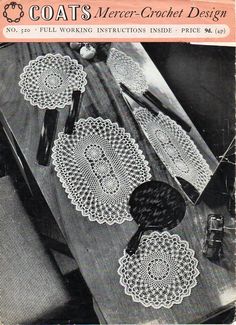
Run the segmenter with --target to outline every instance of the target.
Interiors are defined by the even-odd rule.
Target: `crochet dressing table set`
[[[200,198],[218,167],[218,161],[200,135],[140,43],[112,43],[110,47],[103,49],[104,56],[90,61],[84,60],[65,43],[48,44],[44,43],[19,43],[2,49],[0,72],[4,76],[0,90],[0,122],[13,150],[22,174],[34,196],[41,194],[66,240],[68,246],[93,296],[95,309],[102,323],[180,323],[199,322],[232,303],[233,274],[228,269],[205,258],[202,253],[202,244],[207,216],[212,213],[228,214],[225,208],[211,208]]]

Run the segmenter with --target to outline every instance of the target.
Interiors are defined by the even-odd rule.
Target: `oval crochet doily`
[[[125,54],[125,53],[114,48],[111,48],[107,62],[107,66],[108,65],[114,77],[118,83],[123,83],[127,87],[133,92],[138,94],[142,94],[148,89],[148,85],[145,77],[143,72],[138,63],[134,61],[131,57]]]
[[[108,224],[121,223],[126,220],[132,220],[128,205],[129,197],[133,190],[140,184],[150,179],[148,163],[142,153],[135,141],[125,130],[109,120],[105,120],[101,118],[90,118],[86,119],[82,119],[75,123],[75,127],[72,135],[67,135],[61,132],[54,145],[52,158],[58,175],[70,199],[78,211],[81,211],[84,216],[88,216],[90,220]]]
[[[201,193],[210,180],[212,173],[209,166],[199,151],[194,143],[188,135],[177,123],[167,116],[159,112],[156,117],[145,108],[140,107],[134,110],[134,115],[140,126],[152,145],[157,154],[173,177],[179,177],[185,180],[194,186],[199,193]]]
[[[133,301],[142,303],[146,307],[152,307],[156,309],[163,307],[170,308],[175,304],[180,304],[184,297],[191,295],[191,290],[197,283],[196,278],[199,274],[197,267],[198,262],[194,255],[194,251],[189,248],[188,242],[181,240],[178,235],[172,235],[167,232],[160,233],[156,231],[148,235],[144,235],[136,252],[131,256],[124,251],[124,255],[119,261],[120,266],[118,270],[120,277],[120,283],[125,289],[125,293],[131,296]]]
[[[72,94],[74,90],[79,90],[83,93],[85,91],[86,79],[86,74],[83,70],[83,66],[79,64],[76,60],[72,59],[68,56],[63,56],[60,54],[46,54],[48,55],[38,57],[34,60],[31,60],[28,65],[24,67],[23,72],[20,76],[19,86],[21,87],[21,92],[26,100],[30,101],[33,106],[37,106],[42,109],[49,109],[62,108],[72,103]]]

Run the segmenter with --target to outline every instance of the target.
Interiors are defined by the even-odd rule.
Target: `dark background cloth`
[[[224,153],[234,136],[235,114],[235,48],[231,47],[196,45],[184,43],[143,43],[144,47],[165,79],[171,89],[198,130],[214,154],[218,157]]]

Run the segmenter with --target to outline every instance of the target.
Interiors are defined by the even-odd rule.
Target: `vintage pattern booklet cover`
[[[132,0],[83,0],[79,1],[61,0],[0,0],[0,288],[0,325],[93,324],[230,324],[235,322],[235,37],[235,4],[233,0]]]

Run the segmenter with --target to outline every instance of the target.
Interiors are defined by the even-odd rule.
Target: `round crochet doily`
[[[134,61],[131,57],[125,54],[125,53],[114,48],[113,47],[110,51],[107,63],[114,77],[118,83],[123,83],[127,87],[133,92],[138,94],[142,94],[148,89],[148,85],[145,77],[143,72],[138,63]]]
[[[81,211],[84,216],[88,216],[91,221],[95,220],[100,223],[121,223],[126,220],[132,220],[129,210],[128,203],[130,195],[135,188],[140,184],[150,179],[149,169],[148,164],[138,146],[135,142],[125,130],[109,120],[104,120],[101,118],[90,118],[86,119],[82,119],[75,123],[75,127],[72,135],[67,135],[61,132],[58,139],[55,143],[52,156],[56,171],[70,199],[78,211]]]
[[[74,90],[79,90],[83,93],[85,91],[86,79],[86,74],[83,70],[83,66],[79,64],[76,60],[72,59],[68,56],[63,56],[59,54],[46,54],[48,55],[38,57],[34,60],[31,60],[28,65],[24,67],[23,72],[20,76],[19,86],[22,88],[20,90],[26,100],[30,101],[33,106],[37,106],[42,109],[49,109],[62,108],[72,103],[72,94]]]
[[[191,295],[191,290],[197,283],[196,278],[199,274],[197,267],[198,262],[194,255],[194,251],[189,248],[188,242],[181,240],[178,235],[172,235],[167,232],[160,233],[156,231],[148,235],[144,235],[136,252],[131,256],[124,251],[124,255],[119,261],[120,266],[118,270],[121,285],[124,286],[126,294],[131,296],[133,301],[142,303],[145,307],[152,307],[156,309],[163,307],[170,308],[175,304],[180,304],[184,297]]]
[[[179,177],[185,180],[194,186],[199,193],[201,193],[210,180],[212,173],[209,166],[199,151],[194,143],[188,135],[177,123],[167,116],[159,112],[156,117],[145,108],[140,107],[134,110],[134,115],[146,136],[149,140],[157,154],[173,177]]]

